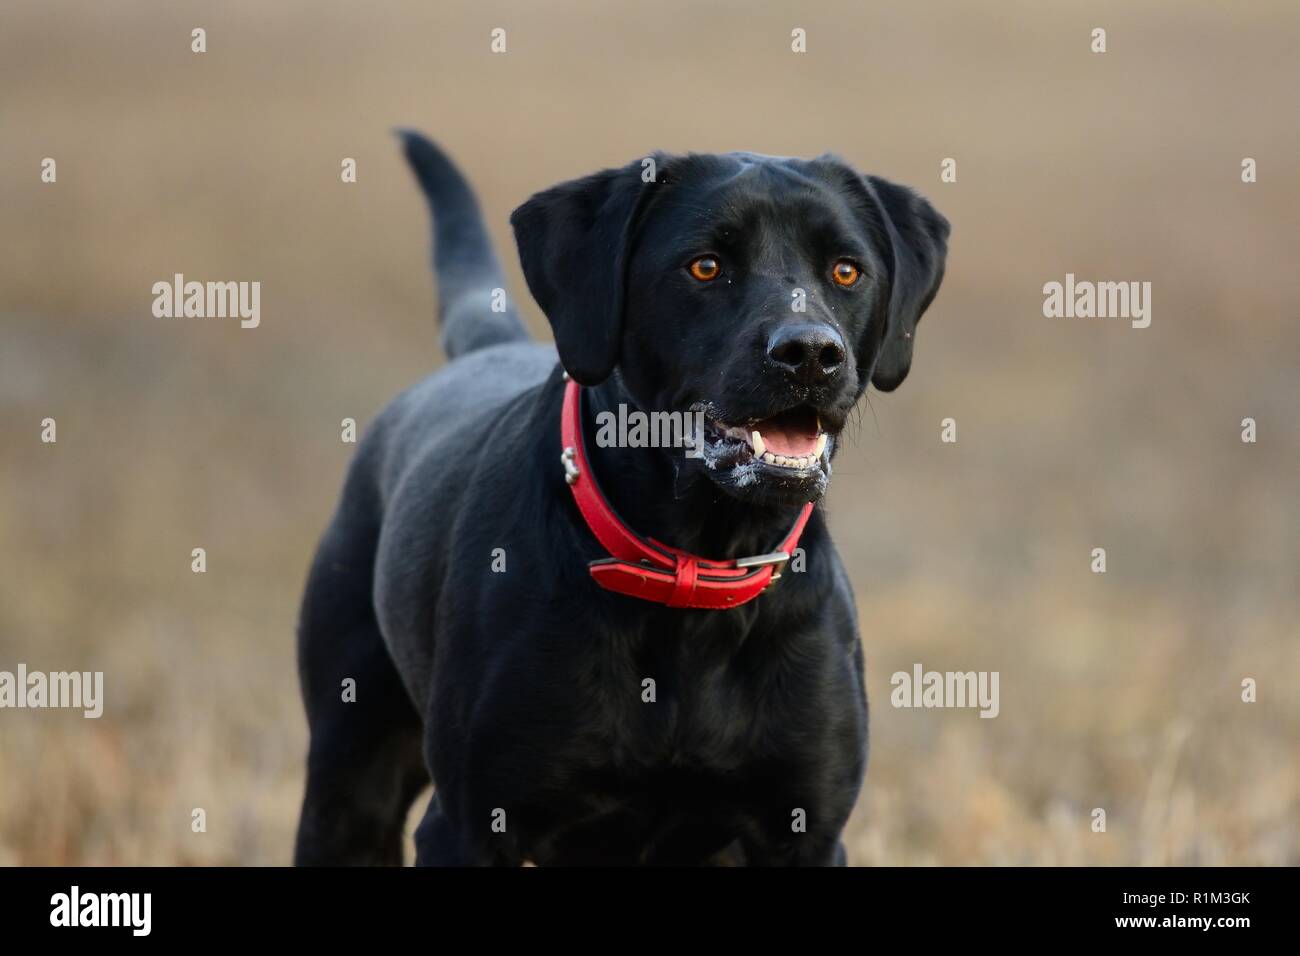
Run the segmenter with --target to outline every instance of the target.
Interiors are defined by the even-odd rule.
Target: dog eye
[[[688,268],[693,278],[706,282],[717,278],[721,272],[721,268],[717,259],[712,256],[701,256],[692,261]]]
[[[854,284],[860,276],[860,270],[854,262],[846,259],[841,259],[836,262],[833,268],[833,279],[840,286],[847,287]]]

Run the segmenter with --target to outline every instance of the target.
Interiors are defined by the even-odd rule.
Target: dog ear
[[[910,370],[916,325],[936,295],[944,274],[950,224],[931,204],[911,190],[874,176],[865,176],[866,184],[882,213],[884,231],[892,247],[893,269],[887,321],[883,343],[872,374],[872,383],[879,391],[888,392],[900,386]]]
[[[539,192],[514,211],[511,218],[525,278],[530,291],[550,322],[562,365],[574,380],[585,385],[597,385],[609,376],[618,362],[622,339],[625,284],[629,252],[638,213],[656,182],[643,182],[641,160],[622,168],[607,170]]]

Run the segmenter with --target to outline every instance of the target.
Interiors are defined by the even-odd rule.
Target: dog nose
[[[817,385],[828,381],[840,370],[846,357],[843,341],[838,332],[828,324],[786,324],[777,328],[768,339],[767,352],[769,358],[789,375],[804,384]]]

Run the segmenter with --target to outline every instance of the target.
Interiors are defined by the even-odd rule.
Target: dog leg
[[[510,859],[503,852],[487,849],[481,841],[472,841],[454,822],[435,792],[416,832],[416,866],[520,866],[524,862],[520,859]]]
[[[402,840],[407,811],[429,780],[421,749],[421,723],[385,647],[374,616],[370,595],[371,566],[364,535],[342,534],[335,527],[322,544],[308,583],[299,629],[300,675],[311,735],[307,780],[294,856],[296,865],[401,865]]]
[[[418,732],[404,739],[400,735],[383,741],[350,734],[350,728],[336,726],[327,732],[324,745],[318,746],[315,732],[295,848],[294,865],[372,865],[399,866],[403,863],[402,842],[406,811],[429,781],[421,755]]]
[[[847,866],[846,849],[837,834],[821,836],[809,833],[801,836],[793,842],[786,840],[780,844],[755,841],[744,841],[745,855],[749,866],[795,867],[816,866]]]

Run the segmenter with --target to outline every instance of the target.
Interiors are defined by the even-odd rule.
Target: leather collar
[[[581,388],[575,381],[567,380],[561,416],[562,456],[565,478],[588,528],[611,557],[589,562],[590,576],[604,589],[675,608],[726,609],[741,606],[758,597],[777,581],[796,546],[814,507],[811,501],[802,508],[790,531],[774,552],[724,561],[709,560],[636,533],[622,521],[599,488],[586,455],[582,433]]]

